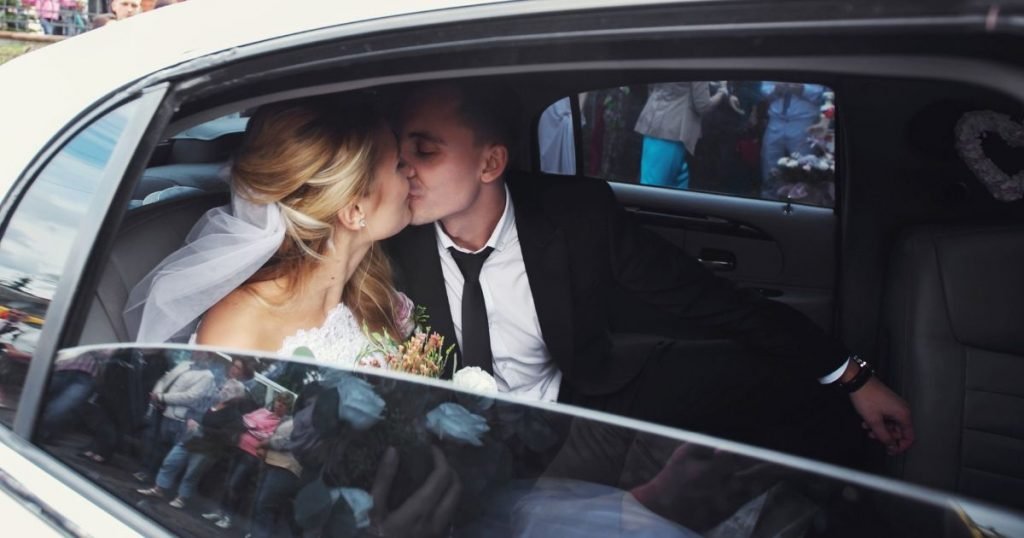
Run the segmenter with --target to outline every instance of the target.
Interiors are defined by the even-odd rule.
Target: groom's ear
[[[483,167],[481,174],[481,180],[486,183],[490,183],[496,180],[502,176],[508,164],[509,154],[508,148],[502,144],[491,144],[485,149]]]
[[[359,231],[363,228],[360,222],[364,222],[365,214],[357,203],[353,203],[347,205],[337,212],[337,217],[338,223],[344,228],[353,231]]]

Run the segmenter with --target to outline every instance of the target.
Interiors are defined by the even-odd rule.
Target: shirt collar
[[[506,184],[505,186],[506,202],[503,214],[485,245],[477,251],[470,251],[457,245],[444,230],[439,221],[435,221],[435,231],[440,247],[446,250],[452,247],[462,252],[471,253],[480,252],[489,246],[498,251],[502,251],[516,235],[514,209],[511,202],[511,194]]]

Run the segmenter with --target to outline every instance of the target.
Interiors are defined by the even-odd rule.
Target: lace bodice
[[[288,356],[297,355],[296,350],[303,347],[308,348],[317,361],[347,367],[359,365],[367,365],[372,362],[376,365],[384,361],[375,361],[376,356],[369,353],[368,348],[371,343],[349,308],[343,304],[339,304],[329,312],[322,326],[308,330],[304,329],[284,339],[279,353]]]

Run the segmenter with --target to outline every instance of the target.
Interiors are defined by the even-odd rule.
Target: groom
[[[784,305],[736,290],[730,282],[712,275],[691,257],[631,221],[604,181],[565,177],[516,177],[507,170],[514,148],[515,103],[499,89],[442,83],[419,87],[405,98],[400,122],[401,156],[410,166],[412,225],[387,244],[401,287],[418,304],[426,307],[432,328],[458,344],[458,367],[478,366],[493,373],[501,391],[540,400],[559,401],[787,450],[798,448],[808,431],[836,425],[846,405],[833,416],[813,416],[846,394],[868,429],[893,455],[907,450],[914,438],[907,405],[804,316]],[[761,356],[705,343],[687,343],[647,336],[613,334],[612,292],[622,293],[690,325],[729,336]]]

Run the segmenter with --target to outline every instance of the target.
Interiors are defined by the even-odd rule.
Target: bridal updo
[[[323,258],[330,246],[335,229],[333,223],[341,209],[371,193],[378,150],[374,143],[376,130],[384,123],[383,116],[368,102],[338,104],[336,98],[319,97],[262,106],[251,118],[231,170],[232,187],[236,194],[259,204],[278,203],[286,230],[285,239],[276,254],[249,279],[249,283],[286,277],[289,293],[294,293]],[[375,244],[363,259],[344,290],[342,300],[359,320],[373,329],[398,334],[395,319],[396,301],[391,283],[391,270],[386,257]]]

